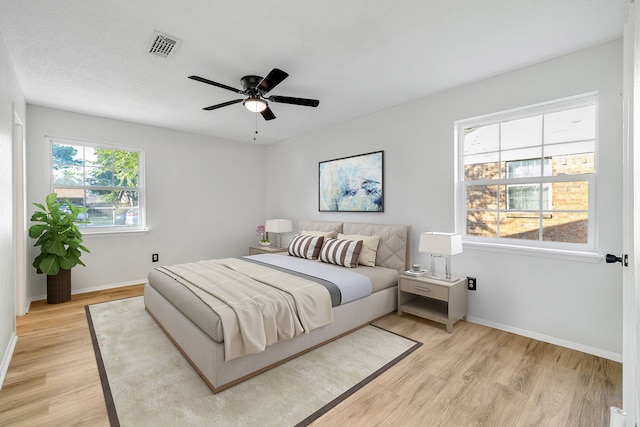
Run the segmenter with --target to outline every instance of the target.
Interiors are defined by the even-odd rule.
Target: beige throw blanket
[[[189,288],[219,315],[222,321],[226,361],[242,356],[263,351],[267,346],[333,322],[330,295],[326,288],[314,282],[257,264],[233,258],[204,261],[157,268]]]

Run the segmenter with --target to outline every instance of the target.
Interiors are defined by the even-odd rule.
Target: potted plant
[[[259,244],[263,246],[269,246],[271,243],[269,239],[268,240],[268,235],[266,231],[265,230],[265,226],[263,225],[259,225],[256,230],[256,235],[259,236]]]
[[[29,228],[29,237],[37,240],[34,245],[40,247],[41,252],[35,259],[32,265],[36,268],[37,274],[47,274],[47,303],[54,304],[69,301],[71,297],[71,268],[79,264],[85,266],[80,258],[82,251],[89,252],[87,248],[82,245],[82,236],[79,229],[74,223],[80,213],[86,212],[86,208],[72,205],[67,198],[65,209],[61,209],[62,203],[56,201],[57,193],[51,193],[46,198],[46,206],[38,203],[33,204],[40,209],[31,216],[31,221],[36,223]]]

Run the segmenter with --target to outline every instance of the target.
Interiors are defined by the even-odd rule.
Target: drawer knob
[[[418,286],[416,286],[416,289],[422,291],[426,292],[430,292],[431,289],[429,288],[425,288]]]

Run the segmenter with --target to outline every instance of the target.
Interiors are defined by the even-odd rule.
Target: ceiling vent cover
[[[157,31],[154,31],[150,40],[148,44],[148,52],[157,56],[165,58],[168,58],[170,54],[176,51],[182,41],[177,38],[164,33]]]

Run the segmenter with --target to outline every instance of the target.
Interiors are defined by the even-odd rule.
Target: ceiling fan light
[[[248,110],[252,112],[257,113],[261,112],[267,108],[267,104],[266,101],[256,97],[250,97],[244,101],[243,104]]]

